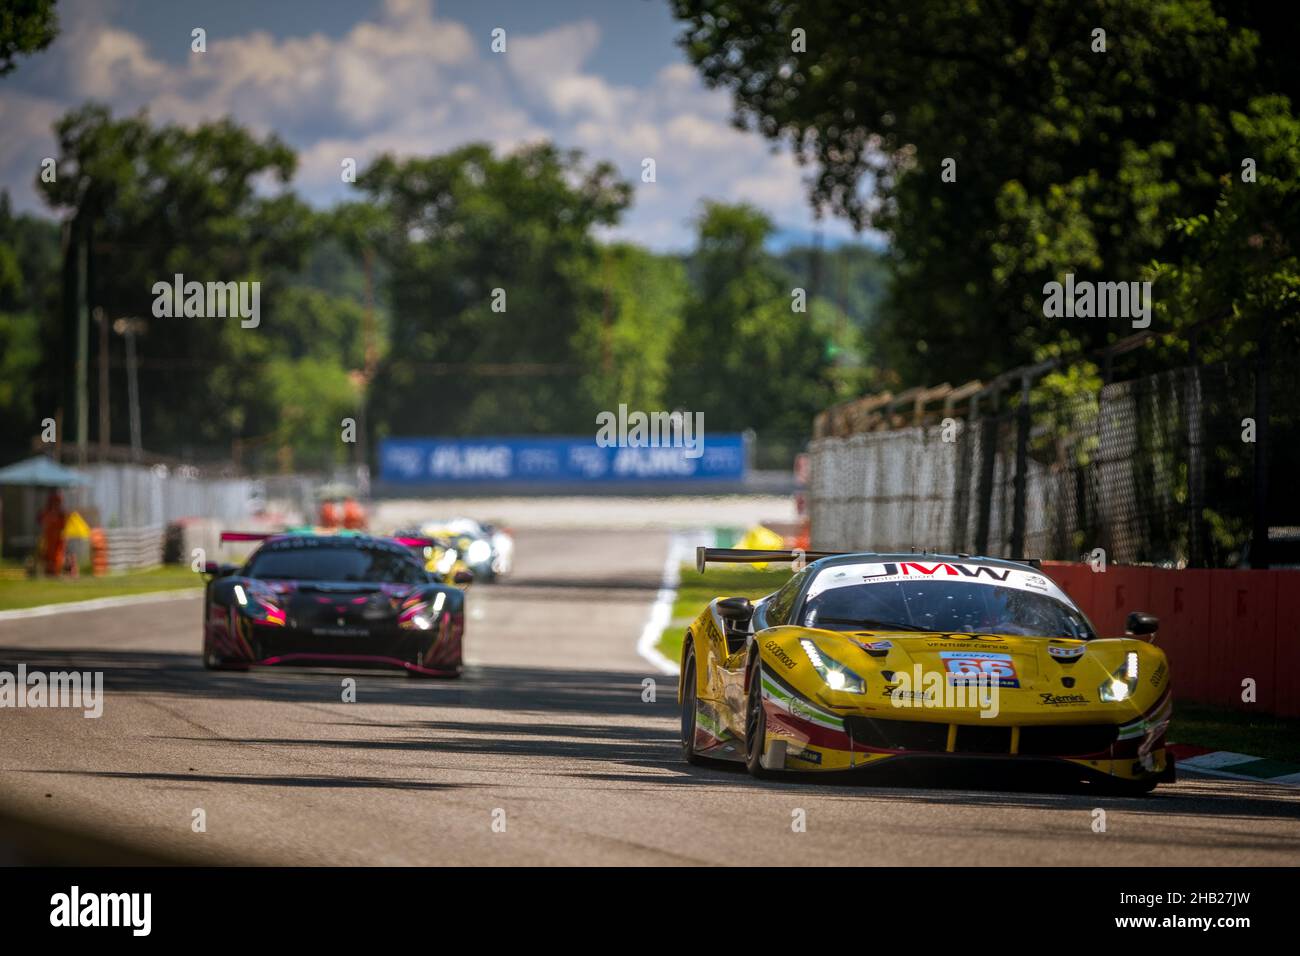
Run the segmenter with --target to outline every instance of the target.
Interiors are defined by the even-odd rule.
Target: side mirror
[[[453,582],[456,584],[467,584],[472,582],[474,578],[473,572],[467,569],[463,569],[456,572],[453,576]]]
[[[1155,634],[1158,628],[1158,618],[1152,614],[1140,611],[1133,611],[1127,616],[1126,625],[1126,634],[1134,636],[1141,636]]]
[[[219,578],[229,576],[234,574],[239,570],[239,566],[234,564],[221,563],[210,561],[206,561],[202,573],[215,578]]]
[[[749,599],[741,597],[731,597],[718,600],[716,606],[719,615],[722,619],[735,623],[748,621],[753,615],[753,606]]]

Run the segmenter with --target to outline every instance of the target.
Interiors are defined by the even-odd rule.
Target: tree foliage
[[[1131,331],[1126,322],[1077,322],[1069,327],[1042,315],[1042,286],[1068,273],[1101,281],[1137,281],[1154,260],[1176,259],[1184,247],[1175,224],[1211,214],[1224,176],[1238,171],[1252,128],[1235,119],[1255,97],[1296,94],[1295,30],[1281,4],[1203,0],[1015,0],[858,3],[844,0],[761,5],[740,0],[674,0],[675,13],[686,23],[681,44],[709,82],[732,91],[739,123],[787,144],[814,168],[812,199],[860,225],[875,224],[891,233],[892,289],[875,337],[885,363],[911,384],[987,376],[1028,361],[1040,347],[1069,339],[1091,348]],[[955,182],[943,176],[946,160],[955,161]]]
[[[697,222],[697,248],[688,265],[694,282],[684,310],[683,330],[674,352],[671,403],[676,407],[703,412],[708,428],[731,431],[756,426],[776,432],[804,432],[813,416],[831,397],[825,342],[806,313],[794,311],[788,276],[763,249],[773,224],[760,210],[745,204],[707,203]]]
[[[58,30],[58,19],[55,7],[55,0],[6,0],[0,7],[0,77],[15,69],[15,56],[29,54],[45,49],[54,39]]]
[[[387,155],[373,162],[358,179],[358,186],[382,212],[389,228],[381,246],[390,270],[391,335],[389,359],[380,371],[372,398],[376,421],[393,434],[531,433],[593,428],[595,408],[583,364],[603,315],[600,253],[592,229],[613,224],[630,200],[630,188],[606,162],[586,166],[578,154],[539,143],[499,157],[487,145],[475,144],[440,156],[399,160]]]
[[[74,419],[67,389],[74,377],[76,250],[89,249],[87,306],[98,316],[136,320],[145,449],[218,461],[237,449],[243,463],[263,467],[325,466],[353,455],[339,440],[341,419],[357,418],[363,442],[388,434],[592,433],[597,413],[618,408],[704,410],[709,428],[805,433],[812,414],[866,376],[864,335],[878,294],[879,256],[855,250],[768,252],[772,223],[750,206],[708,205],[699,221],[698,250],[684,257],[598,239],[599,230],[617,224],[632,191],[610,166],[543,143],[500,154],[479,144],[428,157],[379,157],[359,177],[356,200],[314,212],[290,190],[296,155],[274,136],[258,136],[228,120],[187,127],[153,123],[146,114],[117,117],[92,103],[68,113],[55,125],[59,146],[55,180],[38,184],[50,206],[65,220],[62,262],[58,225],[36,217],[15,217],[0,203],[0,326],[8,445],[23,447],[46,415]],[[261,322],[245,329],[237,318],[155,317],[155,285],[179,274],[188,282],[260,282]],[[113,334],[108,347],[112,438],[124,445],[128,430],[123,341]],[[98,401],[99,337],[91,323],[90,397]],[[792,311],[793,288],[809,292],[806,312]],[[839,276],[820,296],[815,273]]]

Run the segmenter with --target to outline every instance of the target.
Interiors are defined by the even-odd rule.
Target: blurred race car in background
[[[299,665],[402,668],[410,675],[455,677],[461,673],[465,594],[452,579],[429,573],[405,542],[360,534],[224,532],[221,541],[261,541],[243,565],[207,562],[202,659],[208,669],[245,670],[252,666]]]
[[[873,767],[898,761],[987,761],[1053,768],[1075,778],[1097,780],[1126,793],[1144,793],[1175,776],[1173,757],[1164,748],[1171,711],[1170,668],[1164,652],[1148,641],[1158,623],[1152,615],[1132,612],[1125,637],[1101,638],[1069,597],[1034,564],[970,555],[827,553],[700,548],[696,562],[758,563],[779,560],[812,560],[773,594],[752,603],[745,598],[717,597],[690,625],[683,646],[679,684],[682,751],[691,764],[716,759],[743,762],[756,777],[779,771],[826,771]]]
[[[460,550],[452,539],[446,536],[427,534],[420,528],[404,528],[394,532],[392,539],[410,548],[424,564],[426,570],[445,581],[472,580],[475,576],[466,563]]]
[[[514,543],[512,535],[508,531],[470,518],[459,517],[454,519],[425,521],[416,528],[410,528],[397,532],[398,536],[431,538],[443,543],[444,552],[436,556],[439,562],[449,562],[448,567],[462,565],[473,573],[475,581],[491,582],[510,573],[513,565]],[[455,551],[455,559],[450,559],[444,555],[447,548]]]

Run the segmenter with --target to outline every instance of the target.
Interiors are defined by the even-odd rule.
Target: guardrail
[[[158,526],[138,528],[109,528],[104,530],[107,547],[107,564],[109,572],[154,567],[162,563],[165,528]]]
[[[1101,572],[1086,564],[1044,561],[1043,569],[1079,605],[1103,637],[1122,634],[1128,612],[1142,609],[1158,616],[1160,624],[1156,642],[1169,656],[1176,699],[1280,716],[1300,716],[1300,570],[1170,569],[1140,566],[1108,566]],[[1254,702],[1246,700],[1248,681],[1253,682]]]

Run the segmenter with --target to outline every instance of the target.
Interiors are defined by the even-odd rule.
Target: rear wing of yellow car
[[[696,548],[696,566],[700,574],[704,572],[707,563],[754,564],[803,560],[813,561],[826,557],[840,556],[858,552],[818,551],[794,549],[778,549],[774,550],[756,549],[732,549],[701,547]]]
[[[849,552],[788,549],[733,549],[711,548],[701,546],[696,548],[696,568],[702,574],[707,563],[758,564],[801,560],[809,562],[823,558],[851,555],[869,555],[875,553],[867,551],[853,551]],[[937,552],[916,552],[916,557],[929,556],[950,557],[960,559],[994,560],[1036,568],[1041,568],[1041,560],[1036,558],[1022,559],[1006,559],[964,554],[948,555]]]

